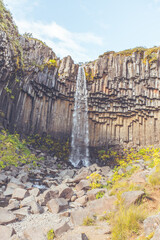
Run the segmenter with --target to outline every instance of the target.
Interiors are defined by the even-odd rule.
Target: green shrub
[[[31,154],[30,150],[26,147],[26,143],[25,140],[20,141],[20,138],[18,134],[10,134],[3,130],[0,134],[0,168],[4,168],[7,166],[13,165],[17,167],[18,166],[22,164],[31,164],[36,165],[36,162],[39,160],[43,160],[40,158],[41,159],[37,159],[35,155],[33,154]]]
[[[95,220],[89,217],[86,217],[83,221],[83,225],[86,226],[91,226],[95,225]]]
[[[103,197],[105,193],[105,192],[100,191],[100,193],[99,191],[96,195],[96,199],[99,199]]]
[[[34,148],[39,149],[42,151],[46,152],[50,154],[54,154],[59,160],[62,160],[67,161],[69,157],[70,151],[70,144],[69,139],[65,140],[55,139],[53,138],[49,135],[45,136],[41,136],[38,134],[34,135],[32,135],[27,138],[28,145],[29,144],[31,144]]]
[[[54,230],[52,228],[49,232],[48,230],[47,236],[47,240],[53,240],[55,237]]]

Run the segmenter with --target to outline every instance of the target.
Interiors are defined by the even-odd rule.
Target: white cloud
[[[103,39],[102,38],[97,36],[92,33],[73,33],[62,27],[55,22],[49,23],[50,24],[46,24],[39,22],[31,22],[24,20],[20,20],[22,21],[15,21],[18,26],[21,33],[27,32],[32,33],[33,33],[33,36],[42,40],[48,44],[58,56],[63,57],[67,55],[71,55],[75,61],[86,61],[91,60],[88,55],[87,53],[87,49],[83,46],[83,43],[99,45],[100,47],[103,43]]]
[[[103,46],[103,39],[90,32],[81,33],[77,32],[72,32],[59,25],[55,22],[51,22],[46,24],[42,22],[32,21],[33,20],[28,20],[27,16],[28,12],[33,13],[34,16],[34,12],[35,6],[39,5],[38,0],[4,0],[4,2],[9,8],[13,14],[14,19],[18,27],[21,34],[27,32],[32,33],[34,37],[40,39],[46,43],[46,44],[52,48],[56,55],[62,58],[67,55],[71,55],[73,59],[77,62],[78,61],[88,61],[92,59],[90,57],[91,53],[90,51],[89,53],[90,45],[97,46]]]

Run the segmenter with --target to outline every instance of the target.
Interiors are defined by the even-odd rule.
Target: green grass
[[[95,225],[95,220],[87,216],[83,221],[83,226],[91,226]]]
[[[141,225],[140,225],[145,219],[147,215],[145,210],[142,207],[142,206],[133,205],[128,208],[126,208],[122,205],[120,205],[117,211],[111,217],[109,221],[112,227],[112,240],[127,240],[131,238],[133,234],[134,234],[138,235],[141,228]]]
[[[20,136],[17,134],[9,134],[7,131],[3,130],[0,134],[0,169],[9,166],[13,165],[17,167],[24,164],[30,164],[34,166],[36,166],[38,161],[41,160],[43,159],[41,158],[36,158],[36,156],[30,152],[31,151],[27,148],[25,140],[20,141]]]
[[[160,185],[160,164],[156,166],[156,170],[148,177],[149,183],[154,186]]]

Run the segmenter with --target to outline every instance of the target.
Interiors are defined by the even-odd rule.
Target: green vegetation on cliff
[[[152,63],[157,61],[157,54],[159,50],[160,52],[160,47],[155,46],[155,47],[152,48],[138,47],[132,49],[128,49],[121,51],[117,52],[111,51],[106,52],[98,57],[110,56],[108,55],[113,54],[113,56],[130,56],[134,53],[140,54],[141,60],[142,58],[145,65],[148,59],[149,64],[153,64]]]
[[[12,165],[17,167],[22,165],[25,164],[29,164],[34,166],[36,165],[38,160],[42,160],[42,158],[39,158],[39,159],[33,154],[31,152],[27,147],[26,141],[24,140],[20,141],[20,136],[17,134],[9,134],[7,131],[3,130],[2,131],[0,134],[0,169]]]
[[[27,142],[33,146],[34,148],[39,149],[43,151],[48,153],[53,154],[60,160],[67,161],[70,153],[70,146],[69,139],[63,141],[52,138],[50,135],[45,136],[41,136],[38,134],[34,135],[29,136]]]

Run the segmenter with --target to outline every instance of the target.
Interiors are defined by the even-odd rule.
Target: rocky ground
[[[111,239],[111,227],[107,221],[102,221],[102,217],[107,213],[116,211],[116,204],[117,196],[113,194],[106,188],[101,188],[91,189],[90,182],[86,177],[95,172],[101,176],[101,183],[105,186],[107,180],[112,179],[113,175],[113,171],[109,166],[99,167],[95,164],[91,165],[90,167],[78,169],[74,169],[64,164],[60,165],[55,157],[45,156],[46,160],[38,164],[40,165],[31,170],[26,164],[22,167],[9,167],[0,171],[0,240],[53,240],[52,231],[53,229],[56,240],[104,240]],[[144,161],[142,160],[135,164],[140,168],[127,180],[129,185],[132,182],[141,187],[141,190],[129,191],[122,193],[125,205],[129,207],[130,205],[135,204],[142,198],[149,212],[153,212],[154,208],[157,210],[160,198],[159,189],[151,189],[147,188],[147,198],[145,191],[142,190],[147,183],[147,176],[155,170],[145,166]],[[142,225],[143,231],[139,233],[144,237],[139,239],[145,239],[160,240],[160,212],[156,214],[146,218]],[[84,224],[84,219],[94,219],[94,223],[90,224],[88,223]],[[96,199],[99,192],[104,193],[102,198]],[[119,174],[125,170],[120,168]],[[144,238],[150,235],[152,234],[152,238]],[[136,236],[130,239],[138,239]]]

